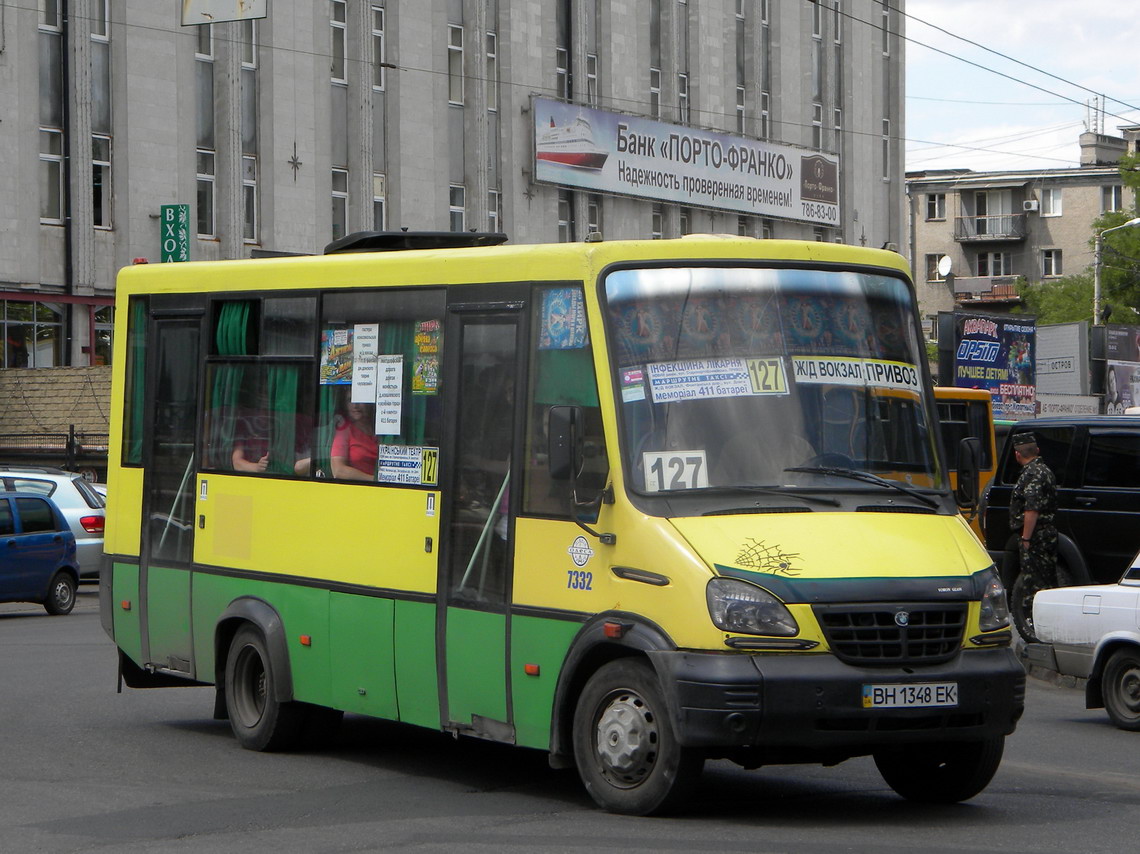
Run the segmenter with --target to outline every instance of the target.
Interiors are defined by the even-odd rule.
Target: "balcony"
[[[1026,238],[1026,213],[986,216],[963,216],[955,217],[954,228],[954,239],[959,242],[987,242],[1020,241]]]
[[[956,304],[995,303],[1000,304],[1016,303],[1019,299],[1016,283],[1018,278],[1014,276],[999,276],[995,277],[953,277],[953,287]]]

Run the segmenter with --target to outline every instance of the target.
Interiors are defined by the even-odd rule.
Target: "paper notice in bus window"
[[[412,395],[434,395],[438,393],[439,383],[439,363],[441,328],[439,320],[431,320],[417,323],[415,335],[416,355],[413,363],[412,382]]]
[[[320,384],[325,385],[350,384],[352,375],[353,353],[352,329],[327,329],[322,331],[320,354],[321,358],[320,369]]]
[[[792,357],[794,379],[797,383],[860,386],[909,391],[917,394],[920,388],[919,372],[917,366],[907,363],[883,360],[833,357]]]
[[[399,435],[401,431],[403,359],[403,355],[385,355],[377,357],[376,396],[376,419],[375,423],[376,435],[381,436]]]
[[[588,344],[585,306],[582,293],[579,288],[556,288],[548,290],[543,294],[541,312],[541,327],[538,340],[538,350],[580,349]]]
[[[663,363],[650,363],[645,368],[654,403],[773,394],[788,394],[783,358],[738,358],[697,359]]]
[[[436,483],[436,462],[438,458],[438,449],[420,446],[390,445],[380,444],[379,449],[377,476],[378,482],[409,485],[432,485]]]
[[[356,324],[353,329],[353,352],[351,388],[351,403],[374,403],[377,398],[376,382],[379,328],[378,324]]]
[[[621,387],[622,399],[624,403],[631,403],[645,400],[645,379],[644,372],[640,367],[621,370]]]

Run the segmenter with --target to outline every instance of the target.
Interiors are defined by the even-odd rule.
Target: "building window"
[[[817,103],[813,105],[812,128],[812,147],[819,152],[823,147],[823,109],[822,104]]]
[[[111,229],[112,223],[111,138],[105,135],[92,135],[92,185],[93,223],[96,228]]]
[[[812,0],[811,4],[812,20],[812,36],[815,38],[822,38],[822,27],[823,13],[821,0]]]
[[[1123,209],[1122,196],[1122,185],[1110,185],[1101,188],[1101,212],[1118,212]]]
[[[573,192],[566,190],[559,190],[557,206],[558,226],[558,242],[575,242],[574,204]]]
[[[493,233],[497,233],[502,231],[502,195],[500,190],[493,189],[488,191],[488,232]]]
[[[925,255],[925,273],[927,282],[943,282],[945,280],[938,268],[942,255],[938,253]]]
[[[330,0],[331,61],[330,71],[332,83],[347,84],[346,35],[346,5],[345,0]]]
[[[257,188],[257,157],[250,155],[242,155],[242,162],[243,234],[243,240],[248,243],[258,243]]]
[[[761,239],[772,239],[774,232],[774,225],[772,220],[766,218],[761,220]]]
[[[660,68],[650,67],[650,82],[649,93],[650,97],[649,114],[652,118],[661,119],[661,73]]]
[[[331,218],[332,238],[335,240],[347,235],[348,201],[348,170],[334,167],[331,171]]]
[[[462,232],[466,230],[465,223],[465,187],[461,185],[450,185],[449,192],[449,227],[452,232]]]
[[[587,198],[587,235],[594,234],[603,234],[602,219],[602,199],[600,195],[590,194]]]
[[[110,0],[92,0],[91,17],[91,35],[94,40],[105,41],[109,40],[110,31],[109,27],[110,21]]]
[[[769,92],[765,91],[761,91],[760,96],[760,120],[759,137],[767,140],[770,136],[770,99]]]
[[[741,215],[737,217],[737,235],[743,237],[750,236],[750,226],[748,217]]]
[[[0,335],[3,341],[3,357],[0,361],[0,368],[37,368],[59,366],[62,362],[63,330],[63,307],[56,303],[5,300],[0,302]]]
[[[1062,268],[1062,249],[1046,249],[1042,251],[1042,273],[1043,277],[1059,277],[1063,275]]]
[[[842,4],[841,0],[833,0],[833,39],[836,44],[840,44],[842,40],[842,26],[841,28],[843,14],[842,9]]]
[[[736,131],[742,135],[745,131],[746,87],[747,83],[746,70],[746,26],[744,4],[739,0],[736,4],[735,37],[735,60],[736,64],[735,95]]]
[[[686,73],[678,73],[678,120],[683,124],[690,124],[689,84],[689,75]]]
[[[241,22],[241,35],[242,67],[248,69],[255,69],[257,65],[257,37],[256,20],[246,19]]]
[[[587,103],[592,106],[597,106],[599,103],[599,97],[598,76],[599,72],[598,65],[599,62],[597,54],[587,54],[586,59]]]
[[[662,15],[661,0],[649,0],[649,62],[650,68],[649,83],[650,105],[649,114],[652,118],[661,119],[660,95],[661,91],[662,46]]]
[[[385,85],[385,7],[373,4],[371,8],[372,20],[372,85],[374,90],[383,90]]]
[[[384,231],[386,227],[386,175],[379,173],[373,173],[373,229],[377,231]]]
[[[881,17],[882,41],[882,54],[885,56],[890,56],[890,13],[891,9],[889,0],[882,0]]]
[[[981,252],[977,258],[977,277],[996,277],[1013,275],[1011,259],[1011,252]]]
[[[198,149],[196,153],[197,175],[197,236],[203,238],[215,238],[215,218],[216,214],[215,199],[215,152],[208,150]]]
[[[891,127],[889,119],[882,119],[882,137],[881,144],[882,166],[883,170],[882,177],[885,182],[891,179],[890,137]]]
[[[1060,216],[1062,213],[1062,192],[1060,188],[1043,188],[1040,190],[1041,202],[1041,216]]]
[[[39,133],[40,143],[40,219],[42,223],[57,224],[63,223],[63,158],[62,131],[50,128],[41,128]]]
[[[744,85],[738,85],[735,90],[736,94],[735,116],[736,118],[736,129],[737,133],[743,134],[745,130],[746,92]]]
[[[692,233],[692,209],[688,207],[680,207],[678,210],[679,228],[680,235],[687,235]]]
[[[497,34],[489,31],[486,35],[486,79],[487,109],[494,112],[498,110],[499,104],[498,82],[499,78],[497,48]]]
[[[99,307],[91,306],[93,313],[94,338],[91,361],[91,365],[111,365],[112,357],[113,318],[114,306],[103,306]]]
[[[59,0],[39,0],[39,28],[45,30],[59,30],[61,27],[61,10]]]
[[[842,130],[842,109],[838,108],[833,108],[833,128],[835,135],[835,150],[839,150],[841,142]]]
[[[449,103],[459,105],[464,104],[464,83],[463,66],[464,32],[462,26],[456,25],[448,25],[448,91]]]
[[[931,193],[926,195],[926,221],[945,220],[946,216],[946,197],[945,193]]]
[[[651,224],[651,239],[663,239],[663,231],[664,213],[662,205],[658,204],[652,205]]]

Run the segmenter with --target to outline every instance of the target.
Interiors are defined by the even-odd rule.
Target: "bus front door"
[[[442,720],[447,728],[501,741],[513,741],[508,670],[509,604],[511,587],[513,523],[509,508],[513,506],[512,469],[517,433],[516,393],[522,365],[519,351],[521,311],[499,308],[492,310],[453,310],[445,334],[450,352],[459,354],[447,384],[452,396],[448,403],[452,465],[445,470],[446,539],[441,557],[439,625],[437,630]]]

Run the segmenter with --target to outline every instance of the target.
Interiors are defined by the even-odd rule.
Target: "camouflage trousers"
[[[1050,587],[1057,586],[1061,583],[1058,577],[1057,546],[1058,541],[1056,528],[1051,525],[1046,526],[1038,525],[1035,529],[1029,543],[1020,542],[1019,554],[1021,571],[1032,576],[1039,581],[1042,587]]]

